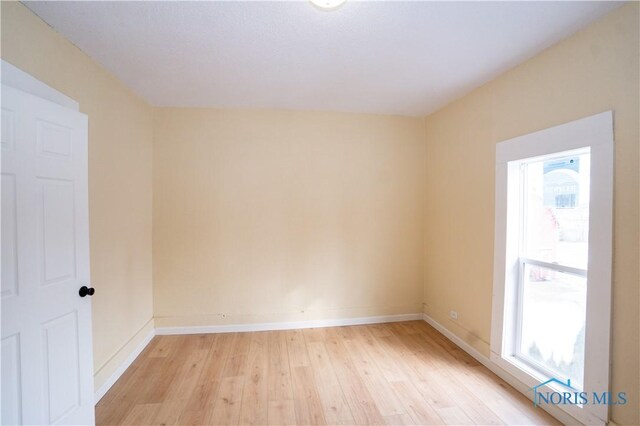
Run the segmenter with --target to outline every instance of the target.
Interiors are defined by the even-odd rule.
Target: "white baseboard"
[[[138,345],[108,378],[95,392],[94,397],[94,404],[97,404],[115,383],[142,352],[150,342],[155,335],[155,329],[152,328],[144,338]]]
[[[495,364],[488,358],[442,325],[426,314],[423,314],[423,320],[429,324],[445,336],[460,348],[466,352],[526,397],[532,399],[529,391],[529,387]],[[576,424],[581,424],[576,419],[553,405],[541,405],[540,407],[565,425]]]
[[[171,327],[160,327],[156,328],[156,335],[193,334],[242,332],[265,331],[328,327],[382,323],[416,320],[423,320],[423,314],[419,313],[411,314],[389,315],[353,318],[283,322],[245,324],[225,325],[199,326]]]

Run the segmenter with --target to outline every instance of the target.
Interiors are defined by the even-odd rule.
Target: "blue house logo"
[[[558,379],[552,377],[552,378],[529,389],[529,390],[533,390],[534,394],[533,402],[536,407],[542,402],[555,404],[556,402],[552,401],[553,398],[549,395],[559,394],[565,397],[565,403],[567,395],[572,395],[572,392],[565,392],[561,393],[555,392],[550,393],[548,392],[541,392],[541,389],[549,384],[556,383],[569,390],[573,391],[577,393],[579,391],[571,386],[571,380],[567,379],[566,383]]]

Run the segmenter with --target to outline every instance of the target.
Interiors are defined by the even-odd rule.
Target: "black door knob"
[[[80,297],[84,297],[88,295],[91,296],[95,293],[95,289],[93,288],[88,288],[87,286],[83,286],[79,289],[79,293]]]

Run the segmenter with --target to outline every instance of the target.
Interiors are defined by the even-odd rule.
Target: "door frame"
[[[44,83],[26,72],[2,59],[1,62],[1,77],[0,79],[3,84],[33,95],[47,100],[76,111],[80,110],[78,102]]]

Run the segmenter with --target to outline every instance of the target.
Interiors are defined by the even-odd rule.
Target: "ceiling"
[[[167,2],[26,2],[27,6],[66,38],[114,74],[136,93],[156,106],[297,109],[425,116],[571,34],[621,4],[617,2],[405,2],[388,1],[368,2],[349,0],[341,8],[331,11],[319,10],[306,1],[282,2]]]

